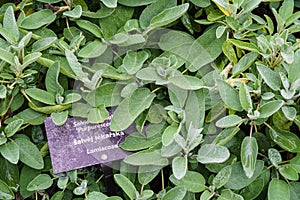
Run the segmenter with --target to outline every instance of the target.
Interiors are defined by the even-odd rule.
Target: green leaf
[[[268,199],[277,200],[290,199],[290,192],[288,184],[282,180],[277,179],[273,178],[270,182],[268,188]]]
[[[17,138],[15,141],[19,147],[20,153],[20,161],[21,161],[25,164],[35,169],[42,169],[44,166],[44,162],[41,154],[37,147],[31,142],[27,139],[21,138]]]
[[[245,111],[252,111],[253,107],[252,106],[252,101],[248,88],[245,83],[242,83],[239,90],[239,97],[241,105]]]
[[[51,178],[48,174],[41,174],[36,177],[28,184],[27,189],[29,191],[34,191],[48,189],[53,184],[53,180]]]
[[[8,51],[7,51],[4,49],[0,48],[0,59],[8,63],[9,64],[14,66],[15,64],[14,55]]]
[[[250,184],[241,190],[240,195],[241,195],[245,198],[243,199],[256,199],[260,194],[264,188],[264,179],[262,178],[258,178],[255,180]]]
[[[189,90],[197,90],[203,88],[207,88],[199,78],[187,75],[181,75],[177,76],[173,76],[169,78],[169,81],[173,84],[182,89]]]
[[[42,113],[37,112],[29,108],[26,109],[16,115],[17,120],[18,119],[23,119],[25,123],[26,122],[32,125],[39,125],[43,123],[45,118],[47,118],[45,117],[47,116]]]
[[[131,200],[136,199],[137,193],[137,191],[134,185],[128,178],[121,174],[115,174],[114,177],[114,179],[116,182],[122,189],[127,195]]]
[[[295,53],[294,58],[295,56],[294,62],[289,66],[288,71],[288,78],[291,83],[295,82],[296,80],[300,78],[300,72],[298,68],[298,67],[300,64],[300,50],[297,50]]]
[[[117,0],[101,0],[106,7],[111,8],[116,8],[117,6]]]
[[[236,64],[238,61],[235,51],[235,49],[233,47],[232,43],[227,40],[223,43],[222,48],[222,50],[223,52],[230,61],[234,63],[234,66],[236,66]]]
[[[235,126],[242,123],[244,120],[239,116],[232,114],[233,115],[228,115],[220,119],[216,122],[216,126],[222,128],[226,128]]]
[[[101,105],[96,108],[92,108],[90,109],[87,117],[89,118],[87,119],[89,123],[96,124],[102,123],[108,118],[109,114],[105,107],[103,106],[105,105]]]
[[[99,20],[100,26],[103,33],[104,38],[107,39],[111,39],[115,34],[119,33],[120,28],[124,27],[125,23],[132,18],[132,17],[134,10],[134,9],[129,7],[118,5],[115,9],[115,11],[110,15],[106,17]],[[124,2],[129,2],[128,0],[124,0]],[[141,2],[140,0],[136,0],[137,2]],[[117,2],[120,3],[120,1]],[[102,9],[101,7],[100,11]]]
[[[154,17],[166,9],[173,7],[177,5],[177,2],[174,0],[159,0],[161,1],[156,1],[145,8],[142,12],[139,18],[139,22],[141,27],[144,29],[146,29],[150,24],[150,22],[153,18]]]
[[[150,26],[152,29],[155,28],[161,27],[169,24],[178,19],[188,10],[189,6],[189,4],[187,3],[181,5],[165,9],[160,13],[158,15],[154,16],[150,22]]]
[[[83,72],[81,65],[78,61],[76,56],[74,55],[72,51],[66,49],[65,52],[68,63],[71,69],[75,75],[76,75],[77,79],[81,80],[87,78],[87,73]]]
[[[7,93],[7,89],[6,86],[2,85],[0,85],[0,99],[2,99],[6,98]]]
[[[95,36],[98,38],[102,38],[103,37],[102,34],[101,28],[97,25],[89,21],[85,20],[77,20],[76,23],[79,27],[86,30],[90,32]]]
[[[300,178],[299,177],[297,170],[292,166],[294,165],[287,165],[279,167],[279,173],[285,178],[292,181],[296,181]]]
[[[55,12],[54,14],[50,9],[43,9],[37,12],[34,12],[34,13],[28,16],[21,22],[21,26],[22,28],[31,30],[32,29],[37,29],[47,24],[49,24],[53,22],[56,18]]]
[[[297,200],[299,200],[300,198],[299,189],[300,191],[300,183],[298,182],[290,182],[289,185],[290,195],[290,199]]]
[[[278,168],[278,164],[282,162],[282,158],[280,153],[277,149],[271,148],[269,149],[268,150],[268,157],[272,165],[273,165]]]
[[[167,158],[163,158],[159,150],[146,150],[144,151],[140,151],[136,153],[130,155],[124,159],[124,162],[131,165],[140,166],[154,165],[159,166],[165,166],[169,163]]]
[[[246,54],[241,58],[240,58],[237,64],[235,64],[232,70],[233,76],[235,76],[239,75],[250,67],[251,67],[251,66],[256,60],[259,54],[254,52],[251,52]]]
[[[24,120],[22,119],[19,119],[15,120],[9,123],[4,129],[4,131],[7,137],[11,137],[12,136],[17,132],[24,122]]]
[[[243,12],[244,13],[248,13],[255,9],[257,7],[258,7],[262,0],[258,0],[246,1],[248,0],[244,1],[246,0],[242,1],[241,7]]]
[[[297,110],[293,107],[287,106],[283,106],[281,109],[284,115],[288,120],[293,121],[295,120],[297,114]]]
[[[262,173],[264,166],[264,162],[260,160],[257,160],[254,173],[252,177],[250,178],[249,178],[246,176],[241,163],[239,162],[235,163],[231,165],[232,169],[231,175],[229,180],[225,185],[226,188],[229,188],[235,190],[239,190],[247,186],[257,179],[258,176]]]
[[[161,200],[175,200],[173,199],[179,200],[183,200],[186,194],[187,190],[185,187],[181,186],[177,186],[171,189],[163,196]]]
[[[229,189],[224,189],[226,190],[222,190],[221,194],[217,200],[244,200],[242,196],[233,192]]]
[[[120,147],[125,150],[128,151],[136,151],[146,149],[150,147],[154,146],[162,141],[160,133],[150,137],[146,137],[142,135],[139,133],[133,133],[131,134],[125,138],[125,141],[120,144]]]
[[[78,54],[79,57],[88,58],[96,58],[100,56],[106,51],[107,47],[107,45],[106,45],[101,42],[97,40],[96,40],[89,43],[80,50]]]
[[[123,87],[122,86],[122,85],[114,83],[108,83],[98,87],[92,91],[87,95],[86,100],[89,104],[95,107],[96,107],[102,104],[106,107],[116,106],[120,104],[122,100],[121,93]]]
[[[300,170],[300,156],[298,156],[294,157],[294,158],[290,160],[290,164],[298,171],[299,174]]]
[[[271,116],[275,113],[284,105],[284,101],[280,100],[273,100],[275,101],[271,101],[266,103],[261,106],[258,110],[260,114],[259,118],[267,118]]]
[[[1,168],[0,175],[0,179],[5,182],[8,186],[16,188],[21,185],[21,181],[19,179],[19,169],[18,165],[14,164],[13,164],[1,156],[0,157],[0,170]]]
[[[283,1],[283,2],[279,10],[279,14],[283,20],[287,20],[293,13],[294,9],[294,1],[292,0],[287,0]]]
[[[38,88],[30,88],[26,90],[25,89],[26,94],[32,98],[40,102],[50,105],[54,105],[56,104],[56,100],[54,94],[51,93],[44,90],[42,90]]]
[[[281,86],[281,80],[279,74],[280,73],[275,72],[269,68],[263,65],[257,65],[257,69],[259,72],[261,76],[265,82],[272,90],[276,91],[280,90]]]
[[[144,51],[138,51],[140,52],[132,51],[128,51],[126,55],[123,60],[123,66],[127,73],[132,75],[133,74],[134,74],[142,68],[145,61],[149,58],[150,54],[148,52]]]
[[[162,137],[162,143],[164,146],[168,146],[169,145],[174,141],[175,137],[176,134],[180,131],[178,126],[172,125],[168,126],[164,131]]]
[[[120,104],[116,110],[112,118],[111,123],[111,130],[114,131],[119,131],[124,130],[130,126],[134,121],[145,109],[149,108],[152,102],[156,95],[155,94],[150,92],[149,89],[145,88],[140,88],[136,90],[135,90],[130,97],[124,99]]]
[[[101,199],[105,199],[106,200],[108,197],[104,194],[100,192],[94,191],[91,192],[87,195],[86,200],[90,200]]]
[[[132,7],[136,7],[150,4],[156,1],[157,0],[118,0],[118,4],[119,3],[126,6]]]
[[[226,161],[229,158],[230,154],[229,150],[226,147],[213,144],[204,144],[206,145],[202,145],[198,152],[197,161],[203,164],[212,163],[222,163]]]
[[[275,127],[274,127],[268,131],[272,140],[278,145],[282,148],[290,152],[292,152],[296,153],[300,152],[300,140],[297,135],[291,132],[287,131],[281,130]]]
[[[56,112],[51,113],[51,117],[53,122],[58,126],[61,126],[67,121],[68,117],[68,111],[61,111],[63,112],[59,112],[55,113]]]
[[[258,145],[255,137],[250,137],[248,136],[244,138],[242,143],[241,146],[241,160],[244,172],[247,177],[250,178],[254,175],[254,173],[256,165],[258,150]]]
[[[50,66],[47,72],[45,80],[45,83],[47,91],[56,95],[57,94],[63,94],[64,90],[60,83],[59,82],[58,77],[59,79],[60,67],[60,63],[58,62],[56,62]]]
[[[31,64],[35,62],[41,57],[42,53],[38,52],[33,52],[33,53],[26,55],[23,59],[22,67],[23,69],[30,65]]]
[[[80,185],[73,190],[73,193],[76,195],[81,195],[85,194],[87,190],[88,182],[87,180],[83,180]]]
[[[240,103],[238,91],[236,90],[227,83],[227,82],[220,79],[218,79],[216,80],[219,91],[219,93],[224,103],[229,107],[234,110],[238,111],[242,111],[243,108],[242,107]]]
[[[7,200],[14,199],[15,199],[14,193],[13,192],[9,186],[3,181],[0,178],[0,198],[3,199]]]
[[[146,185],[150,183],[160,172],[162,167],[158,166],[140,166],[138,172],[138,179],[140,184],[142,184]]]
[[[13,6],[9,6],[6,10],[4,14],[3,23],[3,28],[6,29],[9,34],[13,37],[15,43],[16,42],[17,42],[19,38],[19,31],[17,23],[15,18]]]
[[[205,178],[199,173],[195,171],[187,171],[186,175],[181,179],[180,180],[176,179],[174,175],[171,175],[170,178],[169,178],[172,183],[178,186],[184,186],[189,192],[198,193],[203,191],[206,189],[205,182]]]
[[[19,159],[19,148],[17,144],[15,142],[11,141],[5,144],[0,146],[0,151],[2,156],[6,159],[13,164],[17,164]]]
[[[223,168],[222,167],[222,171],[221,169],[214,178],[212,182],[213,185],[218,189],[225,185],[228,182],[231,175],[232,170],[231,166],[227,166]]]
[[[32,52],[40,52],[45,50],[52,46],[56,41],[58,39],[55,37],[46,37],[48,38],[43,38],[39,40],[38,40],[32,44]]]
[[[172,170],[175,178],[179,180],[183,178],[187,172],[188,162],[186,155],[185,157],[177,156],[179,157],[175,157],[172,162]]]
[[[217,137],[215,138],[214,143],[218,145],[224,145],[232,140],[232,139],[240,130],[240,128],[238,127],[230,127],[232,128],[227,128],[221,131]]]
[[[258,53],[259,51],[258,47],[255,44],[242,41],[234,39],[229,39],[230,42],[237,47],[241,49],[247,50],[249,51]]]
[[[179,87],[172,84],[168,84],[168,92],[170,100],[172,104],[173,105],[178,108],[183,108],[188,95],[188,91],[180,88]]]
[[[63,15],[69,17],[76,19],[81,17],[82,13],[82,6],[80,5],[76,5],[74,9],[70,11],[67,11],[63,12]]]

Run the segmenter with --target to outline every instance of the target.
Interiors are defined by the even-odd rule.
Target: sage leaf
[[[8,51],[4,49],[0,48],[0,59],[6,62],[11,65],[15,65],[14,55]]]
[[[102,123],[108,118],[109,114],[105,107],[103,106],[105,105],[101,105],[96,108],[92,108],[90,109],[87,117],[88,117],[88,122],[93,124],[97,124]]]
[[[145,88],[140,88],[136,90],[135,90],[130,97],[124,99],[120,104],[116,110],[112,118],[111,123],[111,130],[114,131],[119,131],[124,130],[130,126],[134,121],[145,109],[149,108],[152,102],[156,95],[155,94],[150,92],[149,89]]]
[[[162,198],[162,200],[172,200],[176,199],[177,200],[183,200],[186,194],[187,190],[185,187],[181,186],[177,186],[173,188],[168,191]]]
[[[289,180],[293,181],[297,181],[299,178],[299,176],[297,170],[292,166],[294,165],[285,165],[287,166],[283,166],[279,167],[279,173],[284,177]]]
[[[186,155],[185,157],[177,156],[179,157],[175,157],[172,162],[172,170],[175,178],[179,180],[183,178],[185,175],[187,171],[188,163],[188,161]]]
[[[258,178],[255,180],[250,184],[241,190],[240,195],[243,196],[244,199],[256,199],[260,194],[264,188],[265,184],[264,182],[265,182],[263,178]]]
[[[242,107],[240,103],[238,91],[236,90],[232,87],[225,81],[218,79],[216,80],[219,91],[219,93],[224,103],[229,107],[234,110],[238,111],[242,111],[243,108]]]
[[[280,153],[277,149],[271,148],[269,149],[268,150],[268,157],[271,163],[272,164],[276,167],[278,168],[279,165],[278,164],[282,162],[282,158]]]
[[[23,58],[22,69],[24,69],[31,64],[38,60],[42,55],[42,53],[38,52],[34,52],[32,53],[27,55]]]
[[[7,137],[12,137],[20,128],[24,122],[24,120],[22,119],[17,119],[13,121],[8,124],[4,129],[4,131]]]
[[[290,192],[288,184],[282,180],[281,180],[274,178],[270,181],[268,188],[268,199],[276,200],[289,199],[290,199]]]
[[[173,84],[182,89],[189,90],[197,90],[203,88],[207,88],[200,79],[192,76],[186,75],[181,75],[179,76],[174,76],[169,78],[169,81]]]
[[[37,88],[30,88],[26,90],[25,89],[26,94],[32,98],[40,102],[50,105],[55,105],[56,100],[54,94],[51,93],[41,89]]]
[[[130,155],[124,159],[124,162],[135,166],[145,166],[150,165],[161,166],[165,166],[169,163],[167,158],[163,158],[159,150],[146,150],[144,151],[140,151],[136,153]]]
[[[36,146],[31,142],[27,139],[21,138],[16,138],[15,141],[19,147],[20,153],[19,159],[25,164],[35,169],[42,169],[44,166],[44,162],[40,152]]]
[[[214,178],[212,182],[213,185],[218,189],[225,185],[228,182],[231,175],[232,170],[231,166],[227,166],[223,168],[217,173],[217,174]]]
[[[257,65],[257,69],[259,72],[261,76],[265,82],[272,90],[276,91],[280,90],[281,83],[281,79],[280,78],[279,73],[275,72],[269,68],[263,65]]]
[[[258,47],[255,44],[242,41],[234,39],[229,39],[230,42],[237,47],[241,49],[247,50],[249,51],[258,53],[259,51]]]
[[[255,137],[250,137],[248,136],[244,138],[241,147],[241,160],[243,168],[244,171],[246,176],[249,178],[251,178],[254,174],[257,159],[258,149],[258,145]]]
[[[106,7],[111,8],[116,8],[117,6],[117,0],[101,0]]]
[[[283,106],[284,102],[285,101],[279,100],[273,100],[275,101],[271,101],[266,103],[261,106],[258,110],[260,114],[259,118],[267,118],[271,116],[275,113]]]
[[[61,126],[67,121],[68,117],[68,111],[61,111],[63,112],[59,112],[55,113],[56,112],[51,113],[51,117],[53,122],[54,122],[55,125],[60,126]]]
[[[231,165],[232,169],[231,175],[229,180],[225,185],[225,187],[231,189],[235,190],[239,190],[247,186],[257,179],[258,176],[262,173],[264,166],[264,162],[260,160],[257,160],[253,176],[250,178],[249,178],[246,176],[241,163],[239,162],[235,163]]]
[[[41,174],[36,177],[28,184],[27,189],[29,191],[34,191],[48,189],[53,184],[53,180],[51,178],[48,174]]]
[[[137,193],[137,191],[134,185],[133,184],[128,178],[121,174],[115,174],[114,177],[114,179],[116,182],[122,189],[127,195],[131,200],[136,199]]]
[[[145,61],[149,58],[150,54],[148,52],[144,51],[138,51],[140,52],[132,51],[128,51],[123,60],[123,67],[129,75],[130,74],[134,74],[142,68]]]
[[[205,183],[205,179],[202,174],[199,173],[195,171],[187,171],[186,175],[181,179],[180,180],[175,178],[174,174],[170,176],[170,181],[174,184],[178,186],[184,186],[189,192],[198,193],[204,191],[206,188]]]
[[[151,21],[153,18],[154,17],[166,9],[173,7],[174,7],[178,4],[177,3],[175,0],[159,0],[161,1],[156,1],[152,3],[143,10],[139,18],[139,21],[141,28],[145,29],[149,26]]]
[[[259,54],[255,52],[250,52],[244,55],[244,56],[240,58],[237,64],[235,64],[232,70],[233,76],[236,76],[240,74],[249,68],[254,63],[257,58]]]
[[[282,148],[290,152],[292,152],[296,153],[300,152],[300,140],[298,137],[298,136],[291,132],[283,130],[281,130],[275,127],[274,127],[268,131],[272,140],[278,145]]]
[[[97,25],[89,21],[85,20],[77,20],[76,23],[79,27],[86,30],[90,32],[95,36],[98,38],[102,38],[103,37],[102,34],[101,28]]]
[[[230,154],[229,150],[226,147],[213,144],[205,144],[200,147],[197,158],[198,162],[203,163],[201,164],[214,163],[222,163],[226,161],[229,158]]]
[[[87,78],[87,73],[83,72],[81,65],[78,61],[77,57],[73,54],[73,52],[67,49],[66,48],[65,52],[68,63],[71,69],[75,75],[76,75],[77,79],[81,80],[85,78]]]
[[[30,15],[25,18],[21,23],[21,27],[27,29],[31,30],[33,29],[37,29],[47,24],[49,24],[53,22],[56,18],[56,16],[51,10],[47,9],[43,9]]]
[[[85,58],[96,58],[100,56],[106,51],[107,47],[107,45],[106,45],[101,42],[97,40],[96,40],[89,43],[83,48],[79,51],[78,56]]]
[[[3,23],[3,27],[13,38],[15,43],[16,42],[17,42],[19,38],[19,31],[17,23],[15,18],[14,11],[12,6],[9,6],[6,10],[4,14]]]
[[[0,146],[0,152],[3,157],[13,164],[17,164],[19,159],[19,148],[17,144],[13,141],[12,141],[5,143],[6,144]]]
[[[118,4],[119,3],[126,6],[133,7],[141,6],[150,4],[156,1],[157,0],[118,0]]]
[[[240,116],[234,115],[230,115],[226,116],[220,119],[216,122],[216,126],[222,128],[226,128],[235,126],[243,122],[244,121]]]
[[[45,84],[47,91],[56,95],[57,94],[63,94],[64,90],[60,83],[59,82],[58,78],[59,78],[60,69],[60,65],[59,62],[56,62],[50,66],[47,72],[45,80]]]
[[[63,15],[69,17],[76,19],[81,17],[82,13],[82,6],[80,5],[76,5],[75,8],[72,9],[74,10],[68,11],[63,12]]]
[[[175,137],[175,136],[180,130],[178,126],[176,126],[170,125],[172,126],[168,126],[164,131],[162,137],[162,143],[164,146],[168,146],[169,145],[174,141]]]
[[[248,112],[251,111],[252,111],[253,107],[252,106],[252,101],[248,88],[245,83],[242,83],[239,89],[239,95],[240,103],[243,109]]]
[[[47,38],[43,38],[39,40],[38,40],[32,44],[32,51],[35,52],[39,52],[43,51],[47,49],[53,45],[57,39],[56,37],[49,37]]]
[[[143,136],[139,133],[133,133],[131,134],[125,138],[125,141],[120,144],[120,147],[125,150],[128,151],[136,151],[146,149],[150,147],[154,146],[158,144],[162,141],[161,136],[160,134],[157,134],[151,137],[145,137]]]
[[[10,200],[15,199],[15,196],[13,192],[9,186],[3,181],[0,178],[0,198],[2,199],[6,199]]]
[[[154,17],[152,19],[150,22],[150,26],[152,29],[155,28],[161,27],[169,24],[174,21],[178,19],[188,10],[189,6],[189,4],[187,3],[181,5],[165,9],[160,13]]]

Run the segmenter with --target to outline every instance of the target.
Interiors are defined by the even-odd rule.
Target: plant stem
[[[162,186],[162,190],[166,189],[165,188],[164,183],[164,176],[163,169],[161,169],[161,176]]]

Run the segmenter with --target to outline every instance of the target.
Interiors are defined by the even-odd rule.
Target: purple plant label
[[[110,132],[110,122],[112,115],[111,113],[107,120],[100,124],[89,124],[86,119],[76,118],[69,118],[63,126],[56,126],[50,117],[45,119],[45,124],[53,170],[55,174],[72,170],[103,163],[124,159],[130,153],[121,149],[119,145],[125,138],[128,135],[124,132]]]

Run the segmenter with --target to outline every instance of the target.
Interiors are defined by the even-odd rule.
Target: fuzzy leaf
[[[241,160],[243,168],[244,171],[246,176],[249,178],[251,178],[254,174],[256,163],[258,151],[258,145],[255,137],[247,137],[244,138],[244,139],[241,146]]]

